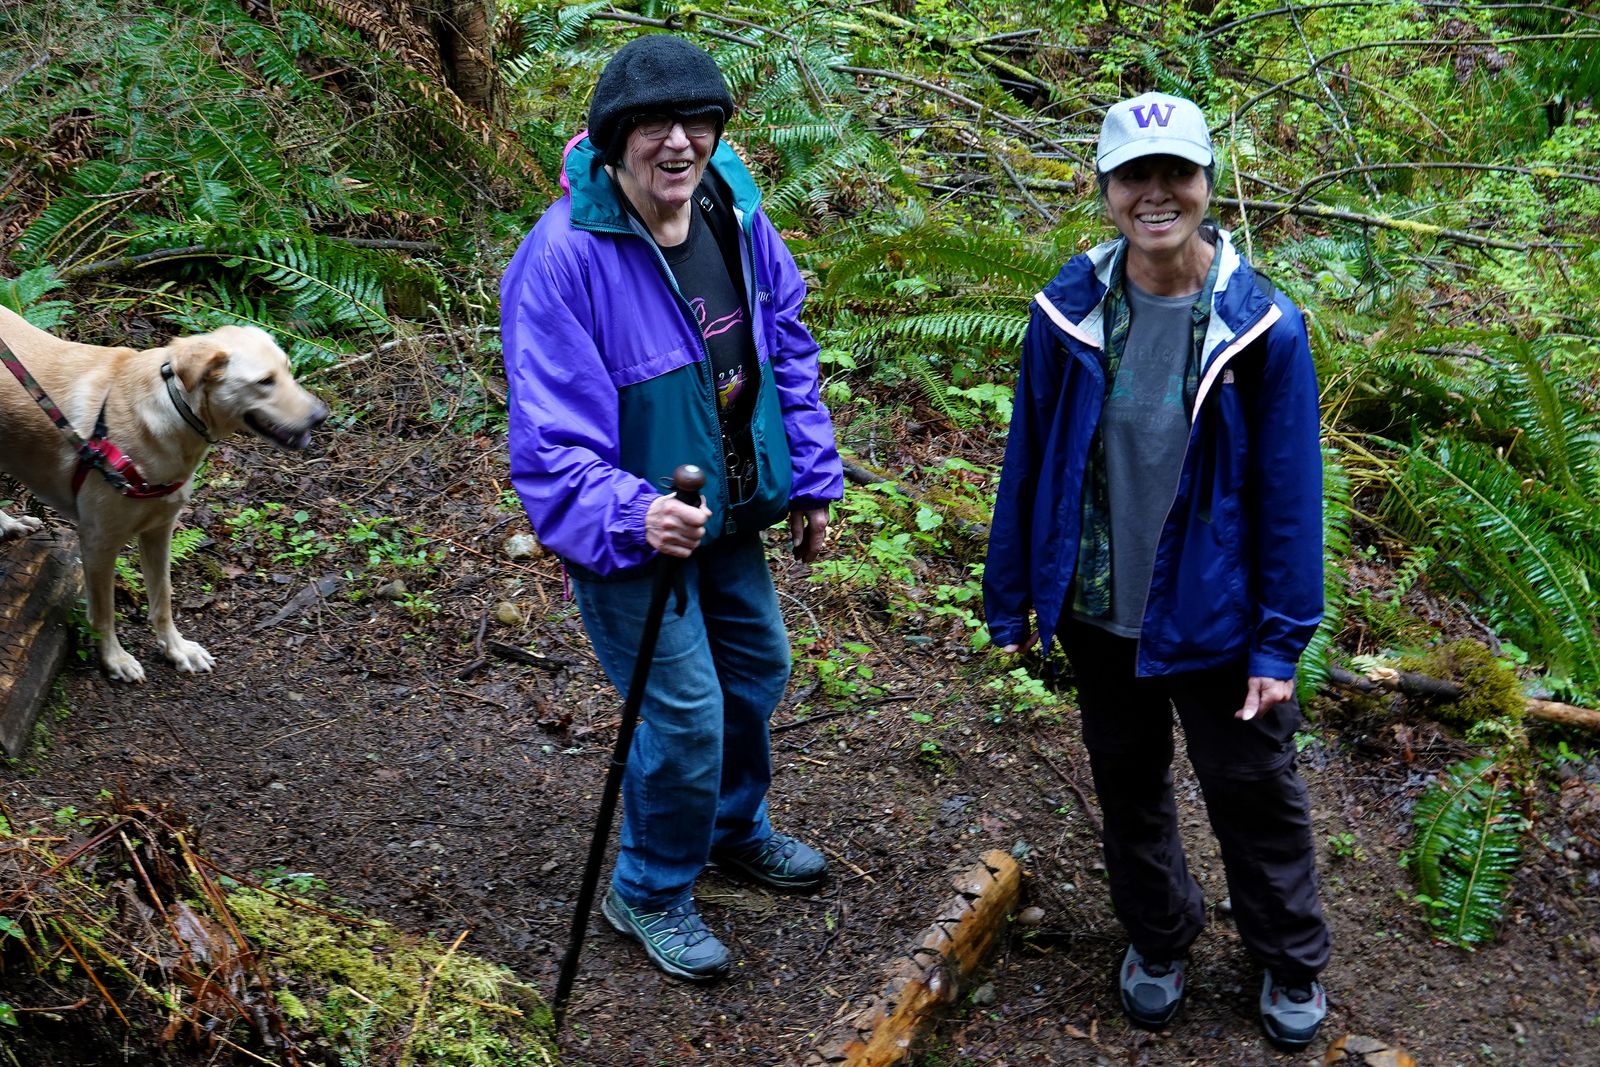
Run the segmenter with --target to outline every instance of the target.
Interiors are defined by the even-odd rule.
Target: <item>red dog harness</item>
[[[131,459],[106,437],[104,401],[92,435],[87,441],[80,437],[63,414],[1,338],[0,360],[72,444],[79,460],[71,482],[72,494],[76,497],[90,469],[97,469],[118,492],[131,498],[144,499],[164,497],[180,489],[188,481],[151,485],[139,474]],[[170,377],[170,365],[163,366],[163,377]]]

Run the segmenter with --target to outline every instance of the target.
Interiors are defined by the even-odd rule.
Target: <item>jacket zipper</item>
[[[693,314],[693,310],[684,297],[661,250],[653,239],[638,231],[630,217],[628,230],[599,225],[593,228],[630,235],[641,240],[649,247],[662,274],[699,346],[702,357],[697,366],[697,375],[700,379],[718,434],[716,443],[718,456],[717,467],[720,477],[724,502],[729,502],[722,517],[722,533],[729,534],[737,533],[737,524],[732,517],[730,479],[722,437],[723,420],[717,405],[714,383],[710,381],[710,352],[702,332]]]
[[[1219,380],[1226,366],[1264,330],[1256,329],[1271,316],[1271,322],[1266,323],[1267,328],[1278,318],[1273,315],[1276,306],[1269,302],[1268,308],[1247,326],[1236,334],[1216,360],[1205,368],[1191,414],[1190,434],[1186,438],[1185,449],[1167,511],[1161,526],[1163,533],[1176,505],[1176,496],[1193,442],[1194,429],[1197,425],[1203,403],[1209,395],[1212,384]],[[1155,580],[1153,569],[1150,585],[1146,590],[1140,614],[1140,637],[1136,639],[1135,656],[1135,673],[1137,677],[1145,626],[1145,615]],[[1158,533],[1157,552],[1159,556],[1162,538]],[[1217,313],[1213,304],[1212,314]]]
[[[1228,363],[1260,334],[1258,328],[1276,309],[1275,305],[1269,303],[1269,307],[1246,327],[1238,332],[1225,348],[1223,354],[1211,365],[1207,366],[1191,414],[1191,432],[1186,440],[1184,453],[1180,463],[1177,481],[1173,487],[1168,509],[1161,526],[1163,532],[1176,504],[1176,495],[1193,441],[1193,428],[1197,424],[1199,413],[1213,383],[1218,379]],[[1152,572],[1151,586],[1146,589],[1144,602],[1140,615],[1140,637],[1135,639],[1135,672],[1137,673],[1144,632],[1144,615],[1147,608],[1155,577]],[[1076,358],[1100,371],[1102,395],[1104,391],[1104,371],[1097,362],[1075,355]],[[1060,321],[1065,321],[1056,309],[1040,302],[1060,328]],[[1068,335],[1094,351],[1103,351],[1103,346],[1092,346],[1074,331]],[[1157,549],[1158,556],[1162,538],[1158,534]],[[1103,414],[1104,400],[1100,407]]]

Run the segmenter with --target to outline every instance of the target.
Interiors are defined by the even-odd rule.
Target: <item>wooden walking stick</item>
[[[609,837],[621,785],[667,601],[681,567],[681,558],[662,555],[656,572],[640,645],[626,696],[618,732],[574,912],[568,948],[562,962],[552,1005],[553,1029],[560,1034]],[[699,507],[706,476],[697,466],[685,464],[674,470],[673,485],[677,499],[693,507]]]

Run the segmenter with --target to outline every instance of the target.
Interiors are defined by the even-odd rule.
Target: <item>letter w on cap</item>
[[[1176,105],[1170,104],[1163,105],[1157,104],[1150,104],[1146,113],[1146,106],[1135,106],[1130,109],[1140,128],[1148,128],[1152,120],[1159,126],[1166,127]]]

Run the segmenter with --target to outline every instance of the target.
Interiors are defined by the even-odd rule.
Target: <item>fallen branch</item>
[[[1364,675],[1331,665],[1328,670],[1329,680],[1344,688],[1366,693],[1390,691],[1431,701],[1452,702],[1460,700],[1465,694],[1463,688],[1455,683],[1414,672],[1382,667]],[[1543,720],[1600,731],[1600,711],[1554,701],[1530,698],[1525,702],[1525,714]]]
[[[923,37],[950,53],[967,52],[980,64],[990,67],[999,75],[1041,91],[1048,97],[1056,92],[1055,87],[1040,77],[1010,62],[977,42],[964,42],[932,31],[929,21],[914,22],[878,8],[859,6],[853,12],[859,16],[880,23],[909,38]]]
[[[57,274],[63,281],[75,281],[107,274],[114,274],[174,260],[199,258],[231,258],[240,254],[234,250],[203,245],[193,245],[176,248],[156,250],[62,268]],[[443,246],[435,242],[380,239],[343,238],[326,235],[319,235],[324,239],[354,248],[429,253],[442,251]]]
[[[954,880],[955,895],[924,934],[891,967],[883,989],[826,1034],[804,1060],[806,1067],[888,1067],[906,1061],[918,1039],[930,1030],[944,1007],[957,1002],[968,979],[988,955],[1020,897],[1021,871],[1013,858],[1001,850],[986,852],[980,863]]]
[[[1563,169],[1553,166],[1516,166],[1455,161],[1398,161],[1344,167],[1314,175],[1303,182],[1288,195],[1289,201],[1298,202],[1316,187],[1326,185],[1353,174],[1400,170],[1448,170],[1514,174],[1532,177],[1569,180],[1600,185],[1600,173],[1585,173]]]
[[[1497,248],[1525,253],[1538,249],[1565,247],[1554,243],[1526,243],[1456,230],[1411,220],[1353,212],[1313,203],[1249,200],[1218,197],[1214,203],[1237,208],[1283,213],[1349,222],[1410,233],[1421,237],[1447,240],[1479,248]]]
[[[576,665],[574,661],[548,656],[543,654],[530,652],[519,647],[496,641],[487,641],[484,646],[488,651],[499,658],[553,672]]]

